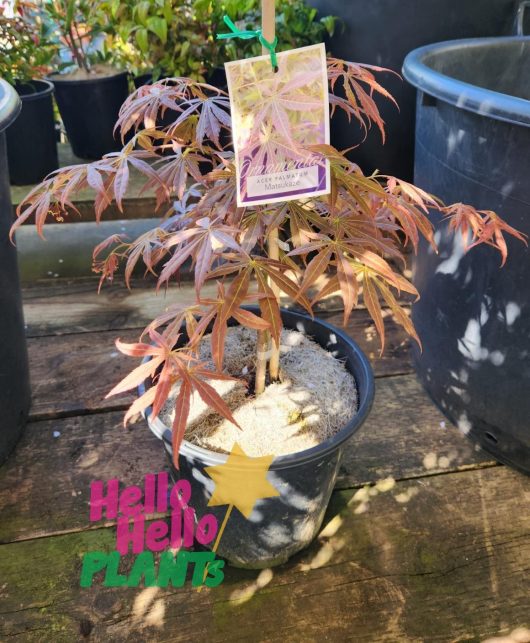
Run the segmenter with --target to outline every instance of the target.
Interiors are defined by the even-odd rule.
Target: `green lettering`
[[[194,563],[194,566],[192,578],[192,587],[198,587],[204,584],[204,580],[206,576],[206,569],[208,564],[215,560],[215,553],[210,551],[205,552],[190,552],[190,562]]]
[[[108,558],[107,569],[103,585],[107,587],[115,587],[126,586],[127,582],[127,577],[118,573],[118,569],[121,559],[119,551],[113,551],[108,554]]]
[[[106,566],[108,561],[108,554],[103,552],[89,552],[84,554],[83,558],[80,583],[81,587],[92,587],[93,575],[98,572],[103,570]]]
[[[180,587],[184,586],[186,579],[189,557],[189,552],[185,551],[179,551],[175,556],[170,550],[162,553],[160,557],[158,583],[158,587],[167,587],[169,582],[175,587]]]
[[[154,560],[153,553],[149,551],[145,551],[137,555],[137,556],[127,582],[128,587],[137,587],[144,576],[144,583],[146,587],[152,587],[157,585]]]
[[[205,585],[208,587],[217,587],[224,579],[224,573],[222,570],[225,564],[225,561],[221,559],[214,559],[207,567],[207,572],[208,574],[205,580]]]

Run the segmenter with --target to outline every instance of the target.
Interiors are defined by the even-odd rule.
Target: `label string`
[[[276,52],[275,50],[278,43],[277,37],[270,43],[263,35],[261,30],[239,30],[229,16],[225,15],[223,19],[225,23],[231,31],[230,33],[221,33],[216,35],[217,40],[218,39],[240,38],[246,40],[254,38],[258,39],[261,45],[269,51],[272,67],[276,73],[278,70],[278,65]]]

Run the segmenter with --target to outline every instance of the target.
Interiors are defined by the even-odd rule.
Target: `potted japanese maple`
[[[75,155],[84,159],[98,159],[104,154],[120,149],[119,141],[115,138],[113,129],[120,107],[128,93],[128,72],[114,68],[109,62],[111,55],[105,44],[104,29],[105,17],[102,13],[101,3],[95,0],[88,0],[84,2],[51,0],[45,0],[42,4],[43,12],[59,39],[62,47],[61,72],[50,75],[49,79],[55,87],[55,96],[70,144]]]
[[[17,2],[13,15],[8,15],[7,10],[0,8],[0,76],[14,86],[22,101],[21,113],[6,131],[9,172],[11,183],[17,185],[24,185],[36,183],[58,167],[55,125],[53,110],[53,85],[42,77],[49,72],[56,49],[48,34],[46,25],[40,20],[34,4],[27,2]]]
[[[112,279],[123,262],[127,284],[136,265],[142,261],[149,272],[157,273],[159,288],[177,279],[184,262],[192,260],[197,300],[190,304],[175,303],[149,325],[137,344],[116,343],[124,354],[145,360],[108,394],[118,394],[140,386],[140,394],[125,416],[125,422],[143,412],[170,454],[174,474],[191,481],[196,512],[205,511],[214,486],[205,469],[224,460],[236,441],[249,456],[275,455],[268,476],[280,495],[262,500],[247,520],[238,513],[227,525],[218,552],[236,565],[262,567],[280,563],[309,543],[318,532],[338,471],[343,446],[369,414],[375,384],[366,356],[346,334],[313,316],[317,303],[336,292],[343,299],[345,323],[362,300],[384,343],[382,301],[407,333],[419,341],[399,294],[419,295],[414,287],[394,266],[403,260],[403,247],[409,244],[416,250],[421,235],[435,248],[428,208],[442,212],[453,229],[466,231],[471,220],[475,243],[487,243],[503,251],[503,233],[518,234],[495,215],[482,213],[460,204],[446,206],[413,185],[390,176],[366,175],[337,149],[323,143],[306,150],[318,163],[329,164],[331,190],[327,195],[238,208],[233,154],[221,146],[220,133],[231,128],[229,100],[225,92],[189,79],[177,78],[140,89],[124,103],[117,123],[123,135],[135,132],[122,151],[90,164],[65,168],[33,190],[19,206],[16,227],[34,215],[39,233],[49,216],[62,219],[72,192],[91,186],[96,191],[95,208],[97,221],[114,199],[121,209],[131,166],[145,176],[145,187],[155,191],[159,205],[168,204],[171,210],[164,222],[132,242],[116,234],[95,249],[94,270],[101,274],[101,283]],[[364,127],[384,128],[370,95],[385,94],[371,68],[331,58],[327,59],[331,108],[343,111]],[[284,131],[288,110],[312,103],[300,95],[301,75],[291,89],[297,100],[289,98],[289,85],[283,87],[281,101],[274,101],[274,90],[257,102],[274,106],[262,118],[266,132]],[[162,131],[152,126],[158,114],[169,106],[177,111],[174,122]],[[297,310],[282,309],[281,297],[291,301]],[[212,171],[200,172],[206,160]],[[254,145],[263,145],[259,133]]]

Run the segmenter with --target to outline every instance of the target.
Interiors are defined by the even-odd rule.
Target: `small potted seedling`
[[[55,96],[70,144],[75,155],[84,159],[98,159],[104,154],[120,149],[119,141],[115,138],[113,130],[120,106],[128,95],[128,73],[109,64],[111,53],[105,46],[104,26],[109,16],[102,15],[101,3],[94,0],[84,0],[80,2],[73,0],[45,0],[42,4],[43,15],[57,35],[61,48],[60,72],[48,76],[55,88]]]
[[[43,78],[51,69],[51,64],[57,50],[51,39],[46,25],[40,18],[35,4],[28,2],[17,2],[13,12],[8,12],[7,7],[0,5],[0,76],[14,86],[22,101],[22,111],[6,132],[9,171],[11,183],[15,185],[27,185],[37,183],[58,167],[57,147],[53,109],[53,85]]]

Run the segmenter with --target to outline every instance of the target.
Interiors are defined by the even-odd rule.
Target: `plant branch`
[[[270,333],[267,331],[258,331],[257,338],[256,374],[255,379],[255,393],[257,396],[264,392],[266,381],[267,358],[270,342]]]
[[[75,47],[78,49],[79,55],[81,61],[81,65],[88,74],[90,70],[86,54],[83,47],[82,37],[80,36],[77,24],[74,23],[74,27],[76,35],[77,35],[78,43]],[[72,41],[74,41],[74,38],[72,29],[70,26],[70,32],[72,37]]]
[[[280,347],[273,340],[271,342],[269,370],[271,381],[277,381],[279,378]],[[267,242],[268,252],[269,259],[279,261],[279,245],[278,247],[279,234],[278,227],[274,227],[269,233]],[[280,288],[273,282],[269,279],[269,284],[279,305],[280,305]]]

